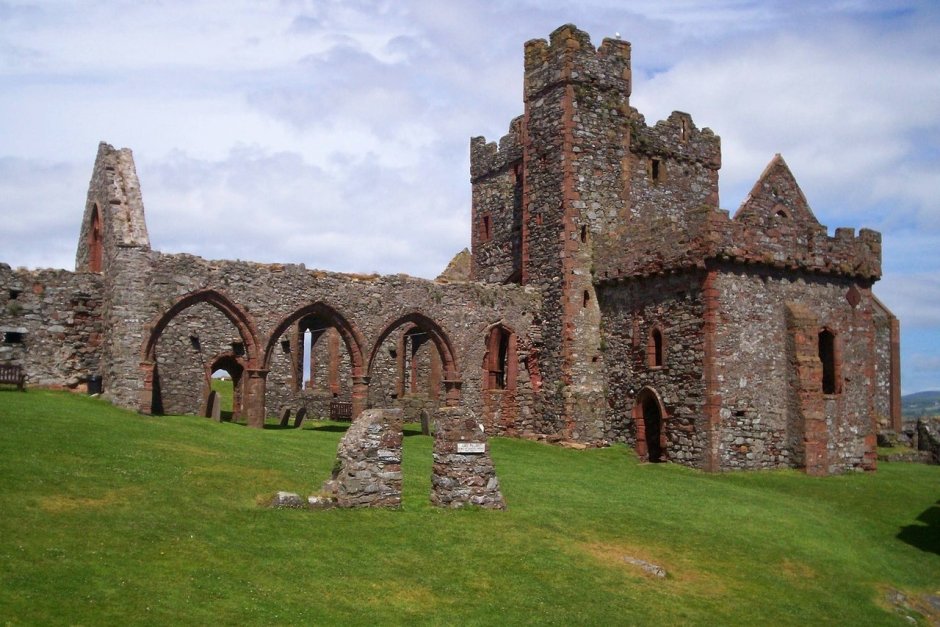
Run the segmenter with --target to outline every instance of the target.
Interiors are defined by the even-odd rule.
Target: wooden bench
[[[0,384],[9,384],[16,385],[20,391],[25,391],[25,386],[26,376],[21,366],[17,365],[0,365]]]
[[[330,419],[336,421],[351,421],[352,415],[352,402],[336,401],[331,401],[330,406]]]

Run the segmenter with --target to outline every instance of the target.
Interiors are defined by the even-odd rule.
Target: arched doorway
[[[231,387],[231,395],[221,393],[221,411],[222,419],[236,421],[240,419],[242,414],[242,375],[244,371],[244,366],[241,360],[233,353],[227,353],[219,356],[212,362],[207,370],[208,380],[206,391],[206,397],[215,391],[217,380],[228,381]]]
[[[665,427],[666,411],[658,395],[654,389],[645,386],[638,394],[634,404],[633,415],[636,425],[636,450],[641,459],[654,463],[662,462],[667,460],[667,436]]]

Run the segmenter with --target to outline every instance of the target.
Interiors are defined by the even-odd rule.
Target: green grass
[[[233,383],[231,379],[224,380],[213,378],[211,381],[211,389],[216,392],[220,400],[220,408],[222,412],[227,412],[231,415],[233,404]]]
[[[329,475],[342,425],[312,421],[299,430],[255,429],[193,417],[143,417],[86,397],[34,390],[0,393],[0,623],[15,624],[564,624],[694,624],[706,625],[907,624],[883,600],[889,587],[913,596],[940,590],[940,467],[883,463],[876,473],[814,479],[794,471],[708,474],[669,464],[643,465],[624,447],[579,452],[520,440],[493,439],[492,452],[509,508],[506,512],[437,510],[428,504],[431,440],[409,428],[404,444],[405,495],[401,511],[292,511],[260,507],[277,490],[314,493]],[[671,574],[664,580],[652,578],[622,560],[625,554],[661,564]]]

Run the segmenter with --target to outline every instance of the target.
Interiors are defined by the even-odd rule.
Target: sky
[[[0,0],[0,261],[16,266],[72,268],[87,188],[99,141],[134,150],[152,246],[164,252],[187,252],[208,258],[297,263],[334,271],[396,273],[432,278],[470,241],[469,138],[481,135],[496,141],[522,111],[523,44],[569,22],[590,33],[595,44],[618,34],[633,45],[633,104],[651,124],[675,110],[690,112],[697,127],[709,127],[722,137],[721,206],[734,212],[775,152],[782,153],[823,225],[873,228],[883,233],[883,276],[874,291],[902,320],[902,392],[940,388],[940,2],[896,0],[580,0],[397,0],[162,0],[156,1]]]

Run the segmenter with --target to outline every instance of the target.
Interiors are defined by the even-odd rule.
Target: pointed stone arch
[[[373,344],[369,357],[367,373],[371,373],[378,351],[390,334],[403,325],[410,325],[428,334],[439,354],[444,372],[444,384],[446,392],[446,405],[454,406],[459,404],[461,383],[456,355],[452,343],[444,329],[432,319],[418,311],[411,311],[387,323]]]
[[[647,386],[641,389],[634,402],[633,415],[636,426],[636,451],[640,458],[652,462],[666,461],[668,441],[666,427],[667,412],[659,394],[654,388]]]
[[[502,321],[491,325],[486,330],[486,350],[484,354],[483,373],[483,387],[487,390],[515,390],[517,386],[518,370],[518,342],[516,332]]]
[[[338,331],[350,357],[350,366],[352,381],[352,418],[355,419],[366,407],[366,401],[368,394],[364,354],[365,341],[361,333],[353,323],[337,309],[321,301],[317,301],[302,307],[282,318],[270,335],[267,340],[261,362],[264,371],[268,370],[280,337],[294,324],[307,317],[317,316],[322,318]]]
[[[163,332],[171,321],[183,311],[195,305],[205,303],[215,307],[236,327],[242,342],[244,353],[242,357],[248,380],[243,389],[243,408],[247,416],[249,426],[262,427],[264,419],[264,372],[260,367],[258,334],[253,321],[247,312],[222,293],[213,289],[204,289],[188,293],[180,298],[166,311],[158,316],[149,324],[145,333],[146,338],[141,349],[141,368],[143,383],[139,399],[139,412],[146,414],[154,413],[155,391],[159,392],[159,375],[156,370],[156,346]]]

